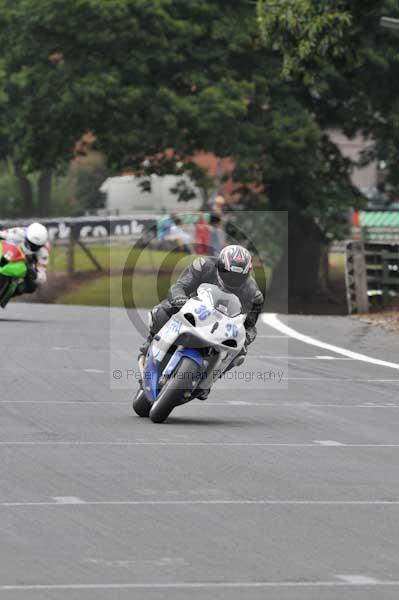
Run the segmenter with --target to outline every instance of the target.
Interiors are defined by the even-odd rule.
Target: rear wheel
[[[149,417],[152,404],[147,398],[144,391],[141,389],[139,389],[133,401],[133,410],[141,417]]]
[[[183,404],[191,400],[193,392],[199,381],[199,367],[194,361],[188,358],[183,358],[170,378],[164,385],[157,400],[152,406],[150,413],[150,419],[155,423],[161,423],[165,421],[176,406]]]

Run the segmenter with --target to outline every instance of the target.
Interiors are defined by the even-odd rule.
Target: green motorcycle
[[[26,258],[21,248],[19,246],[3,240],[0,243],[0,307],[5,308],[10,299],[14,296],[17,287],[24,279],[28,271]]]

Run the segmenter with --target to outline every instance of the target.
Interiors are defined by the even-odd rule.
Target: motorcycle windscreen
[[[235,317],[242,313],[242,309],[241,302],[235,294],[231,293],[226,293],[216,286],[212,286],[211,293],[215,309],[229,317]]]

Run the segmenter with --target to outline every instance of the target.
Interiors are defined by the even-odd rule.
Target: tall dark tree
[[[399,16],[399,0],[335,0],[331,2],[304,0],[281,0],[278,4],[272,0],[258,0],[258,20],[264,45],[279,60],[281,81],[289,85],[313,119],[315,125],[322,131],[330,127],[339,127],[350,137],[360,133],[375,141],[363,157],[362,163],[383,159],[388,165],[389,180],[393,189],[398,190],[399,180],[397,166],[399,155],[399,106],[397,100],[399,90],[397,74],[399,65],[399,38],[379,28],[380,17],[384,15]],[[342,168],[346,166],[336,153],[332,152],[334,159],[328,169],[330,153],[324,152],[325,162],[324,174],[330,176],[330,186],[326,193],[319,197],[325,199],[323,212],[330,217],[337,207],[342,209],[352,204],[351,195],[342,196]],[[306,193],[307,200],[298,196],[296,208],[302,218],[307,215],[315,217],[316,201]],[[318,218],[314,221],[322,235],[331,232],[331,221]]]

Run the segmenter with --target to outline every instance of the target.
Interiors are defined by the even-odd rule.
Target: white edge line
[[[360,449],[367,448],[372,449],[395,448],[399,448],[399,443],[339,443],[329,444],[327,445],[314,442],[307,443],[295,442],[290,443],[256,442],[187,442],[169,441],[165,442],[159,441],[145,441],[141,442],[121,441],[76,441],[0,441],[0,446],[69,446],[74,446],[78,447],[87,446],[119,446],[126,447],[130,446],[135,447],[145,446],[184,447],[237,447],[294,448],[327,448],[336,447],[341,448]]]
[[[373,585],[378,584],[379,580],[375,578],[366,575],[354,574],[346,575],[337,575],[337,578],[345,582],[356,585]]]
[[[386,361],[374,358],[333,345],[323,342],[298,332],[280,321],[276,313],[262,313],[262,319],[263,323],[282,333],[283,333],[306,344],[321,348],[341,355],[351,359],[399,370],[399,364]]]
[[[0,508],[27,507],[77,507],[104,506],[182,506],[213,505],[226,506],[230,505],[237,506],[327,506],[384,506],[399,507],[399,500],[266,500],[161,500],[87,500],[76,499],[77,501],[9,501],[0,502]]]
[[[42,584],[0,585],[0,591],[8,591],[63,590],[124,589],[188,589],[203,588],[207,589],[230,588],[295,588],[342,587],[399,587],[399,581],[392,580],[390,581],[376,580],[370,579],[347,581],[287,581],[231,582],[199,582],[131,583],[107,583],[77,584]]]

